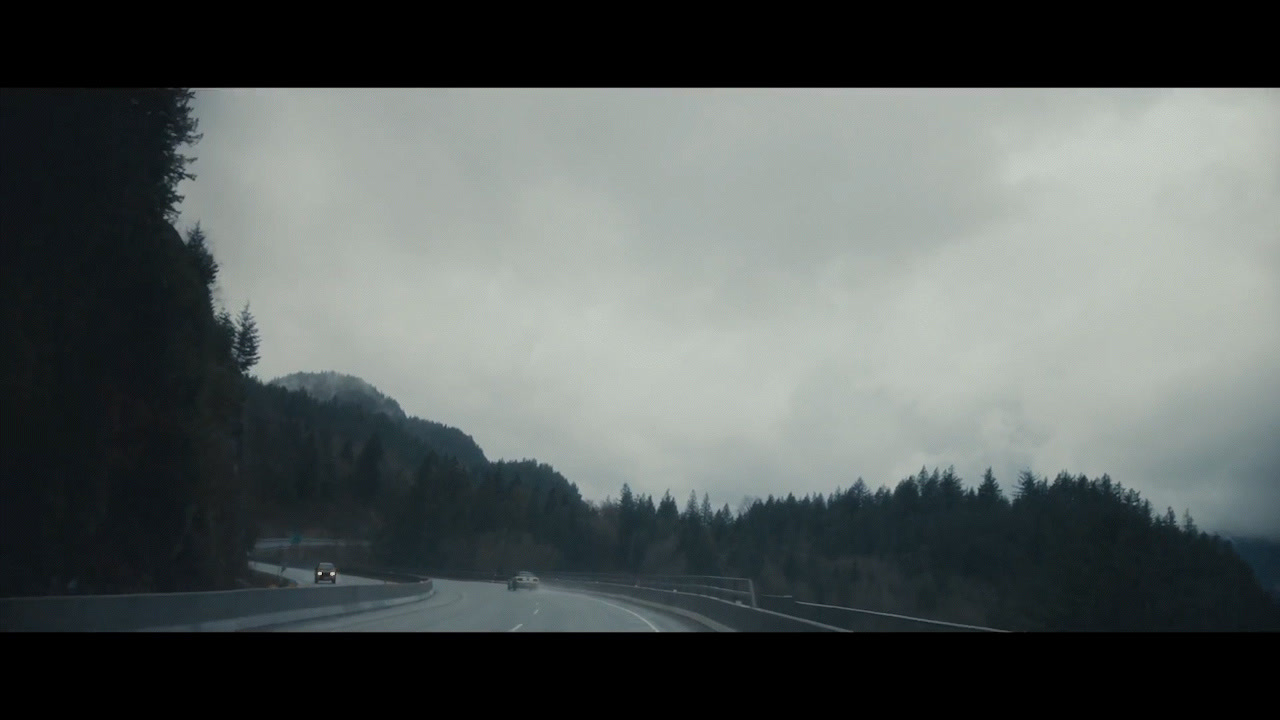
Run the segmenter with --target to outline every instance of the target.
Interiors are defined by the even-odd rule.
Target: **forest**
[[[533,459],[491,460],[463,430],[387,410],[387,399],[315,398],[301,379],[292,389],[251,375],[264,349],[249,305],[232,315],[215,300],[219,266],[199,225],[178,230],[179,183],[194,179],[187,153],[199,140],[189,89],[8,90],[0,98],[4,126],[3,211],[11,261],[2,264],[5,397],[0,438],[0,595],[209,590],[236,587],[254,539],[300,528],[308,534],[371,539],[380,563],[435,573],[514,570],[728,575],[754,578],[761,593],[1014,630],[1280,630],[1280,608],[1231,541],[1199,529],[1188,512],[1162,511],[1111,477],[1024,474],[1003,484],[989,472],[972,484],[940,467],[874,487],[857,477],[825,494],[769,496],[744,507],[714,506],[707,495],[656,498],[622,486],[616,498],[591,503],[551,465]]]
[[[299,392],[276,390],[258,395],[275,413],[252,412],[248,440],[270,450],[261,460],[277,463],[272,473],[255,475],[276,535],[301,523],[310,532],[371,539],[382,564],[437,574],[480,571],[504,574],[515,570],[720,575],[752,578],[761,593],[793,595],[796,599],[1014,630],[1086,630],[1091,631],[1280,629],[1280,608],[1230,542],[1198,528],[1189,513],[1158,512],[1139,493],[1108,477],[1092,478],[1061,473],[1051,479],[1024,472],[1005,490],[989,469],[975,485],[968,485],[951,469],[924,469],[892,486],[871,487],[861,478],[828,494],[771,496],[734,510],[693,494],[680,503],[668,493],[659,499],[622,486],[617,497],[597,503],[584,500],[576,486],[552,467],[534,460],[485,462],[479,449],[451,434],[424,436],[360,405],[316,401]],[[292,448],[292,459],[274,451]]]
[[[218,267],[198,226],[183,234],[176,229],[181,181],[193,178],[184,149],[199,139],[191,107],[193,92],[181,89],[10,89],[0,94],[3,129],[3,224],[6,241],[0,328],[6,341],[0,374],[5,384],[0,437],[0,593],[11,595],[87,592],[173,591],[231,587],[244,572],[243,559],[256,522],[246,511],[249,494],[237,464],[246,373],[256,362],[257,331],[247,307],[235,318],[213,300]]]

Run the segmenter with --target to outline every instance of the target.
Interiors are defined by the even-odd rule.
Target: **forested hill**
[[[268,385],[300,392],[317,401],[319,406],[329,406],[327,417],[345,429],[345,435],[360,443],[376,428],[366,426],[367,421],[376,420],[370,416],[380,414],[395,422],[381,424],[390,434],[405,434],[411,439],[406,441],[458,459],[469,468],[483,468],[488,462],[482,450],[471,436],[457,428],[406,414],[396,400],[378,391],[376,387],[362,378],[332,371],[294,373],[271,381]],[[340,409],[344,406],[365,412],[345,413]],[[410,452],[409,457],[421,458],[422,454]],[[264,394],[255,394],[254,398],[266,398]]]
[[[1276,598],[1280,600],[1280,542],[1264,538],[1242,537],[1232,537],[1230,539],[1237,553],[1253,567],[1260,581]]]
[[[405,420],[407,416],[398,403],[361,378],[332,371],[324,372],[297,372],[275,379],[269,383],[291,390],[301,391],[318,400],[358,405],[374,411],[383,413],[396,420]]]
[[[403,414],[398,404],[359,378],[331,373],[300,373],[266,384],[250,378],[246,384],[245,435],[242,468],[256,493],[256,512],[266,533],[277,533],[287,526],[307,529],[311,534],[370,534],[378,525],[375,500],[408,485],[410,477],[430,453],[454,459],[469,471],[482,471],[491,465],[473,438],[456,428]]]

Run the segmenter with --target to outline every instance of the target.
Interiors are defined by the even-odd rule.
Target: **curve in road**
[[[300,622],[271,629],[276,631],[309,632],[704,632],[709,630],[680,616],[614,599],[544,587],[534,590],[509,591],[505,584],[434,579],[435,595],[429,599],[403,606],[339,617]]]

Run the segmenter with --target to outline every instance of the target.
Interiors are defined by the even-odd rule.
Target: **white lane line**
[[[633,611],[615,604],[593,597],[591,598],[611,607],[628,613],[642,621],[656,633],[661,631],[653,623]]]
[[[523,623],[516,625],[515,627],[508,631],[509,632],[514,632],[519,630],[523,625]]]
[[[535,609],[533,614],[536,615],[540,611],[540,607],[535,608]]]

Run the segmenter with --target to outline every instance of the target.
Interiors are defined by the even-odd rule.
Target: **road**
[[[314,567],[304,568],[287,567],[284,574],[287,578],[296,581],[300,587],[314,587],[318,588],[329,587],[331,583],[315,583]],[[338,572],[337,585],[366,584],[384,584],[386,581],[343,574],[340,566]],[[269,563],[255,562],[250,561],[250,568],[275,575],[280,573],[280,566]]]
[[[433,579],[436,594],[429,599],[403,606],[339,617],[300,622],[271,629],[278,631],[305,632],[706,632],[705,628],[679,616],[619,600],[542,587],[536,590],[509,591],[504,583],[473,582]]]

